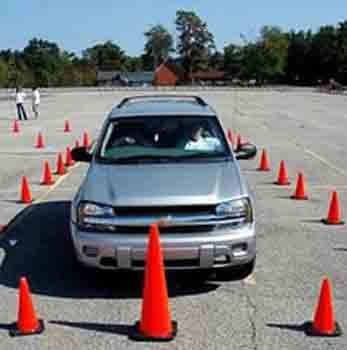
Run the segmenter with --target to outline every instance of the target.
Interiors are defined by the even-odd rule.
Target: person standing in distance
[[[40,96],[40,93],[38,87],[33,87],[32,98],[32,110],[35,116],[35,119],[37,119],[39,115]]]
[[[23,92],[21,87],[17,87],[16,90],[16,103],[18,119],[20,120],[28,120],[27,115],[25,111],[24,106],[25,93]],[[22,118],[23,116],[23,119]]]

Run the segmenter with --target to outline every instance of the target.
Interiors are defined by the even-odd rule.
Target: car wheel
[[[255,266],[255,263],[256,259],[253,259],[253,260],[243,265],[224,268],[221,269],[216,271],[216,275],[218,280],[227,281],[236,280],[240,280],[244,279],[250,275],[253,271]]]

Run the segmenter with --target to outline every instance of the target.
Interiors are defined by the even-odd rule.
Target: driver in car
[[[210,151],[217,151],[220,149],[221,145],[220,141],[215,137],[208,136],[204,136],[204,128],[200,125],[198,124],[193,127],[190,134],[190,138],[188,142],[186,143],[184,148],[185,150]]]

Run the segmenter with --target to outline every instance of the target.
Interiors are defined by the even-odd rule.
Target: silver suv
[[[91,162],[87,174],[72,203],[71,212],[71,233],[78,260],[85,265],[103,269],[144,269],[149,224],[158,222],[166,269],[218,269],[227,274],[238,269],[246,275],[253,270],[256,254],[256,246],[253,201],[244,178],[241,174],[237,159],[246,159],[256,156],[256,147],[247,143],[234,152],[228,142],[217,114],[204,100],[196,96],[161,95],[128,97],[110,111],[92,151],[81,147],[72,151],[74,160]]]

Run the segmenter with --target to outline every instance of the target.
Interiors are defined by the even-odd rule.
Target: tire
[[[244,279],[250,275],[253,271],[255,266],[256,259],[254,257],[254,259],[247,263],[243,265],[239,266],[223,268],[219,270],[216,271],[216,275],[218,280],[227,281],[236,280],[240,280]]]

